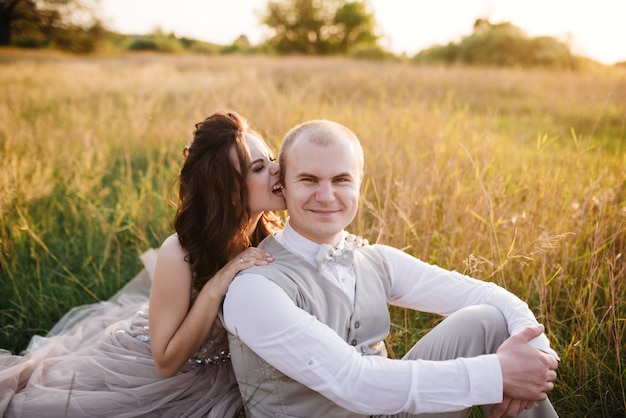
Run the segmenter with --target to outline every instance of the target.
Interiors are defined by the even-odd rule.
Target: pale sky
[[[626,0],[368,0],[369,5],[377,20],[379,32],[385,36],[381,45],[396,53],[404,52],[411,55],[436,44],[443,45],[449,42],[457,42],[463,37],[471,34],[476,18],[487,18],[493,23],[508,21],[520,28],[529,36],[551,36],[568,43],[574,53],[586,56],[606,64],[626,60]],[[256,13],[265,9],[267,0],[227,0],[223,1],[201,0],[100,0],[100,17],[111,30],[129,34],[148,34],[158,27],[168,33],[225,45],[230,44],[241,35],[246,35],[254,45],[264,39],[268,33],[260,24]]]

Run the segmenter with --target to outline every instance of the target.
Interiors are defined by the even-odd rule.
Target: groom
[[[399,250],[383,245],[370,245],[357,249],[345,248],[344,229],[356,215],[363,170],[363,151],[355,134],[342,125],[326,120],[315,120],[298,125],[287,134],[281,146],[280,158],[285,197],[290,216],[284,229],[259,245],[273,255],[274,261],[268,265],[253,267],[241,273],[231,284],[223,305],[224,323],[228,331],[233,365],[248,415],[254,417],[363,417],[377,415],[409,416],[438,413],[446,417],[466,416],[472,405],[481,405],[490,417],[513,416],[521,412],[523,417],[557,417],[546,395],[554,388],[558,358],[532,313],[524,302],[503,288],[425,263]],[[447,317],[417,343],[402,360],[388,359],[383,341],[390,330],[389,304],[440,314]]]

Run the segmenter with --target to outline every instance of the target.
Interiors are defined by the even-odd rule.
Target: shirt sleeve
[[[450,271],[424,262],[402,251],[392,247],[381,245],[381,252],[386,260],[392,280],[391,295],[393,304],[400,306],[422,311],[435,313],[446,316],[464,307],[481,304],[487,304],[495,307],[506,317],[510,335],[516,334],[526,327],[536,325],[538,322],[526,303],[504,288],[493,283],[478,280],[454,271]],[[556,352],[552,349],[546,336],[543,334],[528,342],[532,346],[547,353],[560,360]]]
[[[502,380],[498,358],[494,355],[444,361],[404,360],[390,359],[378,356],[363,356],[328,327],[306,312],[297,307],[280,287],[262,276],[243,273],[231,283],[224,302],[224,324],[229,331],[237,334],[242,341],[263,359],[291,378],[320,393],[344,408],[356,413],[373,415],[380,414],[443,412],[458,410],[477,404],[499,403],[502,399],[502,390],[494,390],[494,385],[475,385],[471,383],[472,373],[488,374],[488,379]]]

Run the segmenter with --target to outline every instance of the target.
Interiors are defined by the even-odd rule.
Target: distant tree
[[[0,0],[0,45],[35,46],[55,46],[63,49],[76,50],[76,52],[86,52],[93,47],[94,42],[105,33],[105,29],[93,13],[93,4],[98,0]]]
[[[375,33],[375,19],[373,14],[368,12],[365,1],[326,0],[286,0],[284,1],[268,1],[266,11],[260,15],[262,23],[272,29],[274,33],[267,43],[279,53],[328,54],[345,54],[357,46],[370,45],[376,45],[379,38]]]
[[[247,36],[242,34],[235,40],[232,44],[222,48],[221,52],[225,54],[238,53],[254,53],[255,50]]]
[[[128,47],[129,50],[138,51],[147,50],[172,53],[173,52],[181,52],[191,43],[187,40],[178,39],[174,33],[167,33],[159,27],[153,29],[152,33],[146,35],[132,36],[132,41]]]
[[[15,18],[15,10],[20,0],[0,0],[0,45],[10,45],[11,41],[11,28],[13,21]]]
[[[374,15],[366,10],[366,5],[362,2],[354,1],[356,2],[348,2],[342,5],[337,11],[334,17],[333,23],[337,30],[334,36],[334,41],[339,51],[345,53],[356,46],[369,45],[375,45],[379,37],[373,32],[376,24]]]
[[[463,38],[458,44],[450,43],[445,46],[436,46],[420,52],[414,59],[418,62],[441,62],[449,64],[455,63],[481,65],[532,67],[537,66],[562,69],[574,69],[577,65],[577,60],[571,52],[567,45],[554,38],[545,36],[532,38],[527,36],[521,29],[508,22],[493,24],[485,19],[476,19],[472,34]]]
[[[474,32],[472,36],[466,37],[461,41],[459,51],[459,57],[460,61],[471,64],[491,64],[501,66],[508,66],[521,65],[526,58],[528,38],[521,29],[507,22],[496,24],[491,24],[486,20],[478,19],[474,27]]]

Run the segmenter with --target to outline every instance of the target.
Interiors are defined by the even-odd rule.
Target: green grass
[[[137,54],[119,57],[75,57],[0,49],[0,347],[19,353],[33,335],[45,333],[70,307],[108,298],[142,268],[137,256],[147,248],[156,247],[172,230],[174,183],[181,161],[181,150],[191,136],[194,124],[218,108],[232,108],[249,117],[253,125],[277,145],[285,131],[305,119],[331,118],[352,128],[362,140],[366,154],[366,174],[361,209],[350,230],[373,241],[394,245],[429,262],[498,283],[522,297],[540,319],[561,358],[559,382],[550,397],[562,417],[610,417],[626,415],[626,263],[626,73],[613,69],[583,73],[559,73],[534,70],[422,67],[400,63],[375,63],[336,59]],[[434,316],[392,308],[393,326],[389,341],[392,355],[399,357],[437,320]]]

